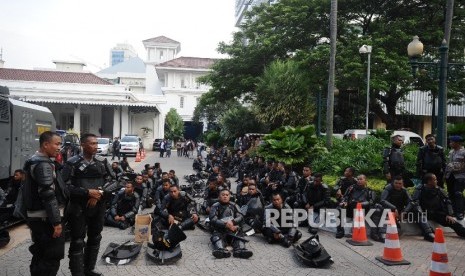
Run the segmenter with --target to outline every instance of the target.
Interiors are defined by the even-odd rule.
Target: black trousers
[[[70,254],[83,252],[84,244],[84,240],[87,235],[86,247],[99,247],[101,238],[101,232],[103,228],[105,211],[105,206],[104,202],[98,202],[94,208],[84,208],[82,212],[70,214],[68,219],[70,226],[70,230],[71,242],[69,250]]]
[[[461,178],[457,179],[452,175],[446,181],[449,198],[452,202],[453,207],[455,215],[463,215],[464,211],[464,199],[463,192],[465,188],[465,179]]]
[[[60,260],[64,258],[65,248],[65,242],[64,231],[61,236],[57,238],[53,238],[53,234],[54,230],[52,225],[48,221],[39,219],[28,219],[28,225],[31,231],[31,237],[33,244],[29,247],[29,251],[32,253],[32,258],[30,266],[30,270],[31,276],[49,276],[56,275],[59,269],[60,264]]]
[[[454,223],[450,223],[446,221],[445,215],[431,214],[430,212],[428,215],[428,219],[430,219],[442,225],[443,226],[452,228],[456,233],[457,235],[461,237],[465,237],[465,227],[463,227],[460,223],[456,222]]]

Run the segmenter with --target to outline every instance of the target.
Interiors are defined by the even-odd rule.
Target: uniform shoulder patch
[[[94,158],[96,160],[102,162],[103,162],[107,159],[104,157],[99,155],[95,155]]]

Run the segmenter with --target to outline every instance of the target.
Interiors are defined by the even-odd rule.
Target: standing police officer
[[[23,198],[27,211],[27,223],[31,231],[31,237],[33,244],[29,249],[33,256],[30,265],[30,271],[32,276],[49,276],[56,275],[60,265],[60,260],[64,258],[65,242],[64,234],[62,236],[62,223],[59,205],[64,203],[67,198],[66,193],[66,187],[58,183],[53,163],[50,157],[54,157],[59,151],[61,143],[61,139],[59,135],[53,132],[47,131],[40,135],[39,142],[40,148],[31,158],[27,160],[24,166],[25,171],[29,180],[25,182],[25,186],[23,192]]]
[[[70,228],[71,242],[69,250],[69,265],[72,275],[103,275],[95,270],[95,267],[99,250],[104,220],[105,208],[103,197],[103,188],[106,177],[115,178],[107,159],[96,155],[97,149],[97,137],[93,134],[84,134],[81,138],[81,146],[83,150],[82,154],[75,156],[67,161],[63,169],[63,179],[68,182],[68,186],[70,191],[70,202],[68,210]],[[87,242],[84,241],[87,232]]]
[[[414,186],[413,184],[407,175],[407,172],[405,164],[404,155],[402,147],[404,141],[401,135],[396,135],[392,137],[392,144],[390,148],[385,148],[383,154],[383,173],[385,174],[388,184],[392,182],[395,177],[399,175],[404,179],[404,183],[406,187]]]
[[[427,144],[419,149],[416,162],[417,170],[417,176],[421,179],[423,179],[426,173],[432,173],[436,175],[438,180],[438,185],[442,188],[444,188],[444,174],[446,166],[446,161],[443,147],[436,145],[436,140],[434,134],[429,134],[425,136]]]

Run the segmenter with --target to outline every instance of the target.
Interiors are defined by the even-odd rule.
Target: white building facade
[[[0,68],[0,85],[8,87],[12,98],[45,106],[51,110],[57,123],[57,128],[67,130],[71,129],[78,133],[88,132],[107,137],[122,137],[126,134],[136,134],[142,137],[145,145],[149,149],[153,139],[164,136],[164,117],[158,106],[167,103],[164,95],[147,95],[141,96],[128,90],[125,85],[114,85],[90,73],[80,72],[70,72]],[[143,129],[150,129],[149,133]]]

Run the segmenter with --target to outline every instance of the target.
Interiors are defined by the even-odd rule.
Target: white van
[[[424,146],[424,142],[421,136],[413,132],[409,131],[405,131],[395,130],[391,136],[392,137],[396,135],[398,135],[402,136],[403,139],[405,144],[412,143],[418,144],[420,146]]]

